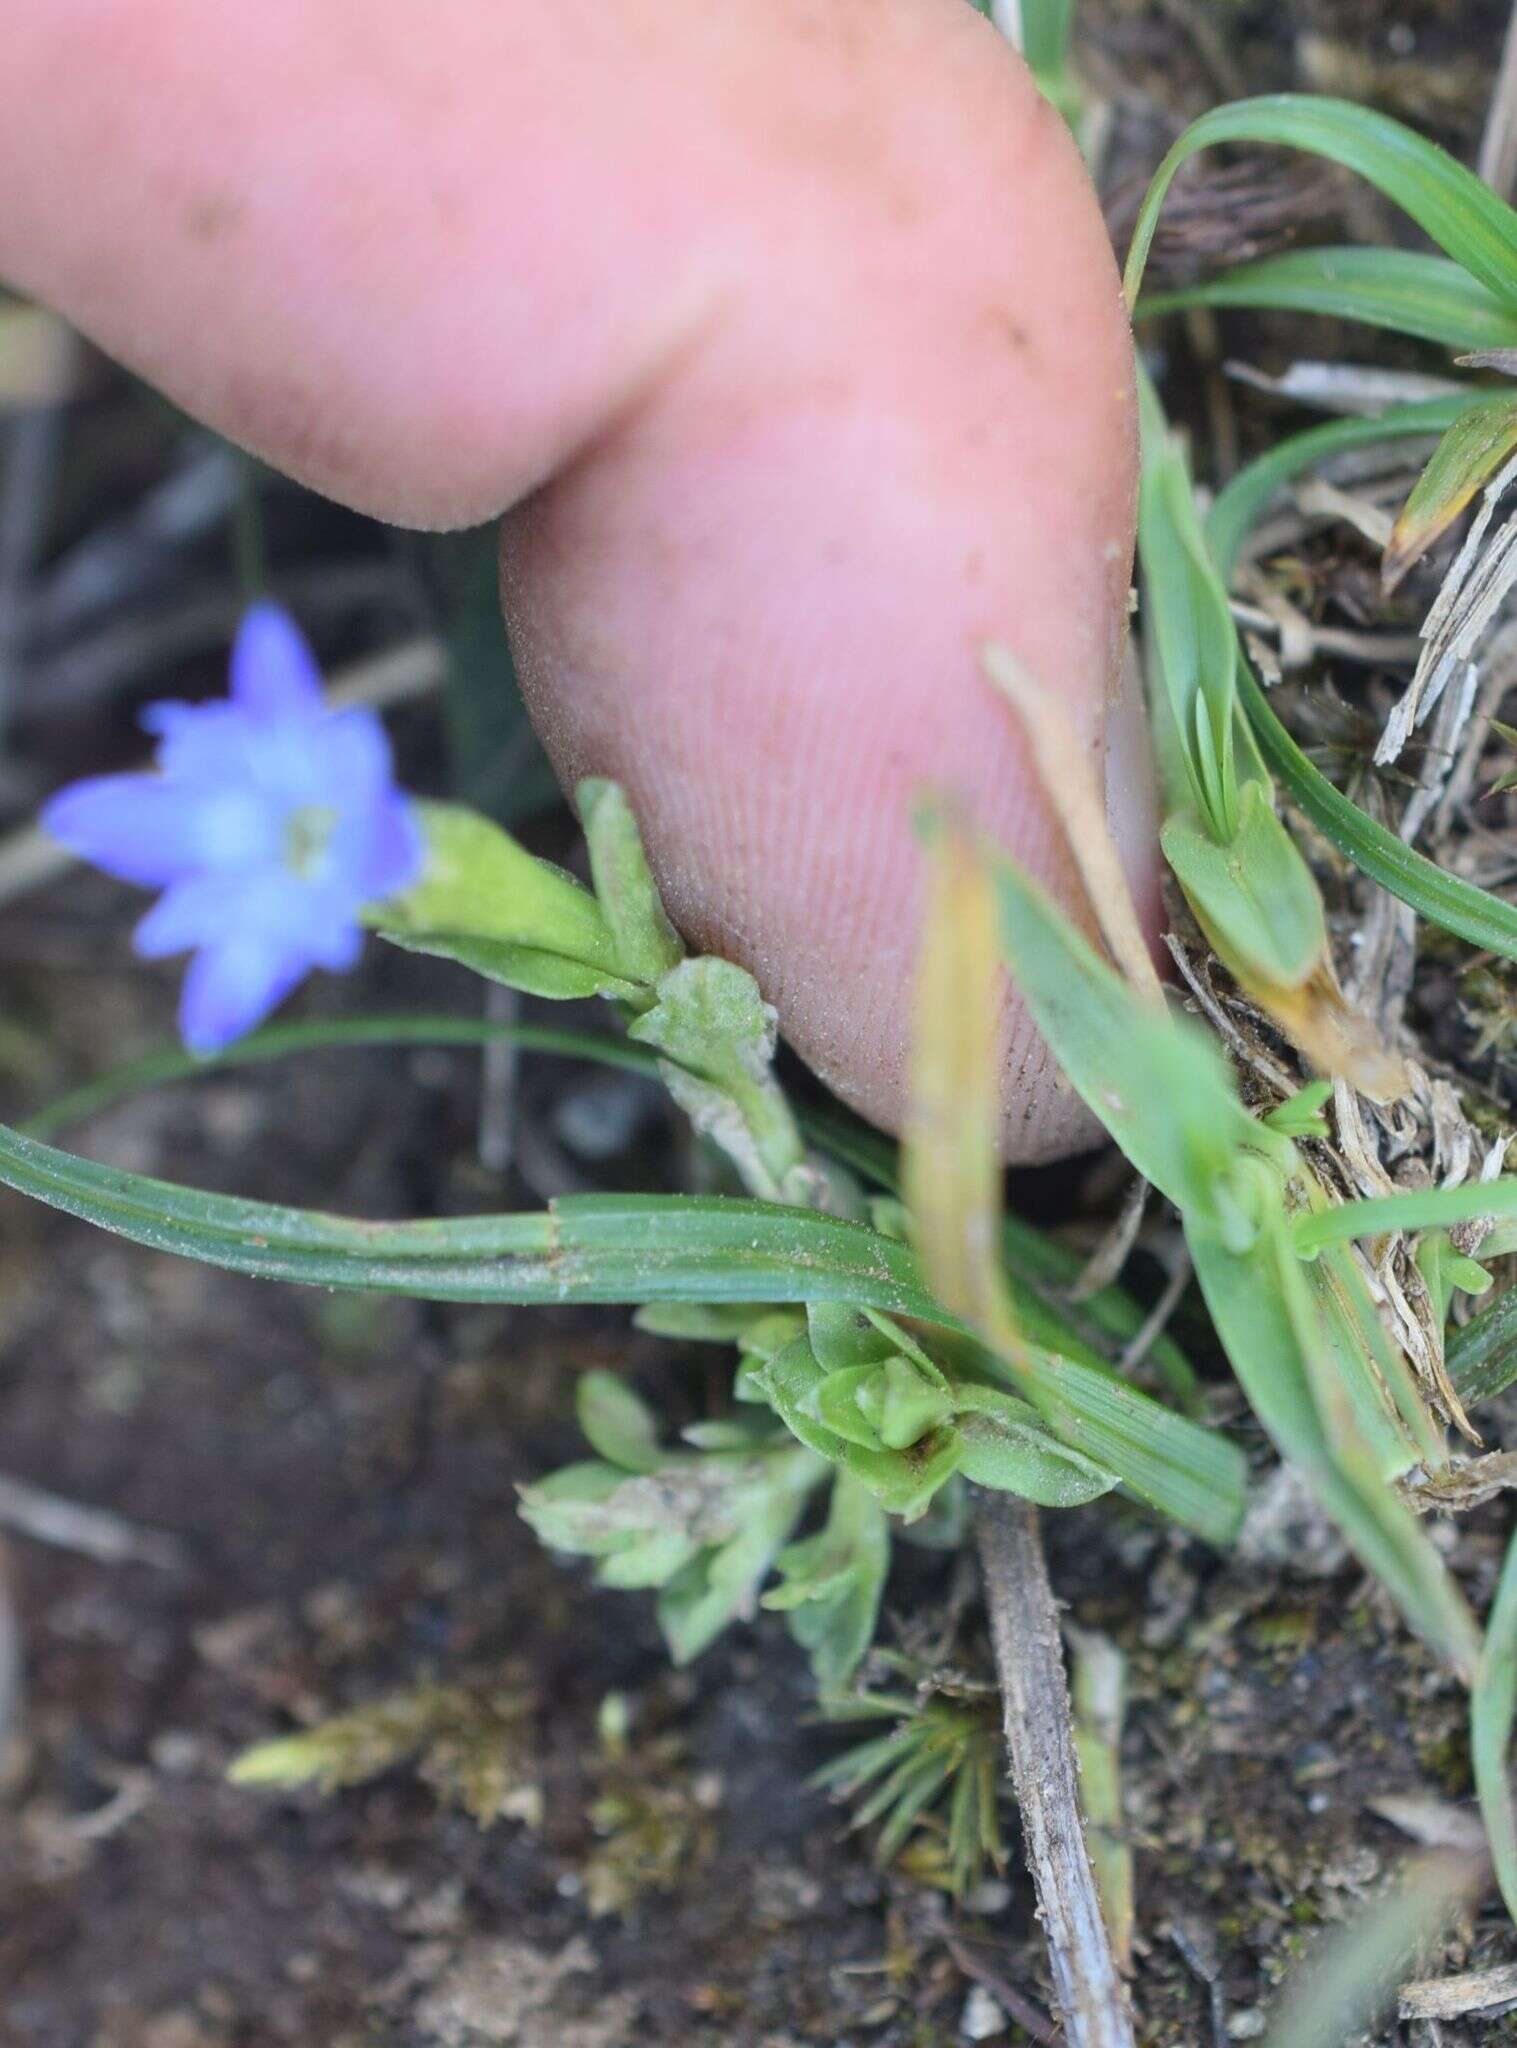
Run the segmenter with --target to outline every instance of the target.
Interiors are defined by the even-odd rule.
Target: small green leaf
[[[1466,1182],[1457,1186],[1419,1189],[1386,1196],[1342,1203],[1296,1217],[1292,1235],[1299,1255],[1308,1259],[1327,1245],[1399,1231],[1408,1232],[1441,1228],[1486,1217],[1517,1217],[1517,1175],[1505,1175],[1491,1182]]]
[[[890,1561],[890,1536],[886,1515],[867,1489],[846,1473],[839,1473],[833,1485],[827,1522],[820,1533],[782,1549],[775,1561],[783,1585],[764,1596],[763,1606],[786,1612],[791,1633],[807,1654],[823,1699],[844,1689],[873,1640]]]
[[[845,1442],[871,1452],[878,1452],[885,1448],[878,1430],[863,1414],[858,1403],[858,1395],[880,1368],[866,1364],[831,1370],[817,1383],[808,1403],[810,1411],[821,1425]]]
[[[1066,1508],[1081,1505],[1113,1490],[1117,1477],[1094,1460],[1057,1443],[1044,1428],[1034,1409],[990,1386],[961,1386],[957,1433],[962,1445],[959,1467],[964,1477],[986,1488],[1010,1492],[1047,1507]]]
[[[807,1309],[807,1326],[814,1355],[825,1371],[831,1373],[854,1367],[869,1367],[879,1364],[899,1347],[864,1311],[839,1303],[819,1303]]]
[[[504,963],[520,948],[530,971],[542,974],[541,955],[550,955],[619,984],[623,978],[613,935],[595,899],[567,873],[527,853],[515,840],[483,816],[458,806],[428,803],[416,806],[427,849],[421,881],[373,909],[369,919],[387,936],[415,951],[439,951],[447,957],[466,958],[462,948],[481,946],[480,958]]]
[[[1327,1080],[1319,1080],[1306,1085],[1267,1114],[1263,1120],[1271,1129],[1294,1140],[1305,1138],[1328,1138],[1329,1130],[1323,1111],[1333,1092],[1333,1084]]]
[[[635,983],[560,954],[501,941],[434,932],[408,933],[381,927],[378,936],[403,950],[453,961],[494,983],[549,1000],[577,1000],[600,996],[634,1003],[645,994]]]
[[[1250,780],[1241,791],[1236,834],[1220,846],[1191,813],[1173,813],[1163,822],[1161,847],[1203,929],[1221,958],[1249,989],[1264,983],[1285,989],[1301,985],[1320,967],[1327,953],[1326,923],[1319,889],[1296,844],[1275,813],[1266,784]]]
[[[700,1130],[730,1155],[749,1190],[767,1199],[781,1199],[793,1192],[792,1178],[804,1167],[804,1153],[795,1119],[771,1071],[778,1037],[774,1010],[763,999],[751,974],[715,956],[684,961],[665,974],[657,985],[655,1004],[629,1025],[629,1037],[666,1055],[663,1077],[670,1092]]]
[[[638,1329],[680,1341],[734,1344],[744,1351],[753,1348],[755,1335],[770,1321],[779,1321],[785,1329],[784,1341],[789,1341],[803,1327],[799,1316],[776,1312],[765,1306],[703,1303],[673,1300],[653,1303],[639,1309],[632,1320]]]
[[[858,1411],[873,1428],[885,1449],[904,1452],[950,1420],[954,1413],[954,1401],[941,1384],[925,1378],[910,1359],[895,1355],[871,1371],[855,1397]]]
[[[810,1449],[848,1471],[878,1499],[882,1506],[910,1521],[923,1515],[937,1490],[955,1470],[959,1453],[952,1429],[943,1429],[905,1453],[850,1440],[820,1420],[818,1395],[826,1379],[807,1339],[802,1337],[769,1360],[755,1376],[761,1390],[795,1436]],[[849,1368],[860,1376],[872,1368]]]
[[[1218,1178],[1227,1174],[1238,1149],[1260,1143],[1260,1129],[1241,1107],[1215,1042],[1183,1020],[1137,999],[1041,892],[1013,863],[1001,858],[992,867],[1008,960],[1032,1013],[1076,1089],[1140,1172],[1183,1210],[1205,1215],[1214,1207]]]
[[[669,920],[648,865],[642,839],[630,805],[620,784],[590,777],[579,782],[574,795],[586,839],[596,895],[612,933],[622,971],[630,981],[652,985],[684,958],[684,946]]]
[[[618,1376],[600,1369],[585,1374],[578,1384],[576,1405],[578,1422],[586,1438],[601,1458],[632,1473],[656,1470],[664,1455],[658,1443],[655,1417],[647,1405]]]

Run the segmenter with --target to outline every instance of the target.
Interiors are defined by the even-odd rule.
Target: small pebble
[[[996,2000],[984,1986],[976,1984],[971,1989],[966,2000],[960,2023],[960,2035],[970,2042],[986,2041],[1005,2031],[1008,2024],[1006,2017]]]

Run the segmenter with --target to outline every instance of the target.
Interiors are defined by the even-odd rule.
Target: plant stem
[[[996,1668],[1002,1692],[1005,1734],[1026,1849],[1049,1946],[1055,2001],[1069,2048],[1133,2048],[1134,2040],[1125,1986],[1116,1968],[1085,1838],[1079,1802],[1071,1713],[1057,1612],[1046,1568],[1035,1507],[1021,1498],[985,1492],[976,1499],[977,1537]]]

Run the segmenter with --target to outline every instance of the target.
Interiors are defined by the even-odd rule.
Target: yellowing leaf
[[[1472,408],[1447,429],[1397,518],[1383,561],[1383,578],[1386,590],[1392,590],[1494,477],[1517,449],[1517,399],[1503,397]]]
[[[999,1141],[1001,1110],[997,1032],[999,975],[996,907],[988,872],[961,826],[939,819],[930,851],[931,876],[917,988],[909,1120],[903,1155],[904,1188],[917,1248],[937,1298],[1014,1360],[1026,1349],[1011,1308],[999,1260],[1001,1196]]]

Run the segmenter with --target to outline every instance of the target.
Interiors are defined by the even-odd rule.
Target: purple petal
[[[45,806],[41,818],[43,828],[69,850],[118,878],[145,886],[161,886],[204,866],[206,855],[205,820],[198,805],[185,802],[182,794],[156,775],[123,775],[85,780],[62,791]]]
[[[413,804],[397,793],[391,792],[359,817],[344,817],[333,837],[330,855],[332,884],[346,891],[354,909],[380,901],[403,890],[419,878],[425,863],[425,844]]]
[[[246,759],[253,723],[248,713],[233,704],[220,700],[202,705],[163,700],[149,705],[139,717],[142,728],[158,736],[157,764],[165,776],[181,781],[224,784],[229,779],[248,780]]]
[[[349,972],[356,966],[362,952],[363,930],[346,915],[337,914],[319,928],[312,922],[303,935],[309,947],[311,964],[332,972]]]
[[[321,714],[323,707],[321,677],[313,654],[291,616],[283,608],[268,601],[257,603],[244,615],[232,649],[230,676],[231,699],[259,720],[308,720]]]
[[[141,958],[157,959],[215,944],[237,927],[245,886],[241,876],[199,875],[173,883],[138,925],[133,936],[133,948]]]
[[[217,1052],[254,1028],[301,982],[310,964],[305,954],[282,940],[255,933],[234,932],[222,941],[197,953],[185,977],[180,1006],[181,1037],[192,1052]]]
[[[393,756],[389,738],[378,715],[370,709],[357,707],[327,716],[310,739],[308,750],[328,803],[345,808],[365,805],[388,793],[393,785]]]

